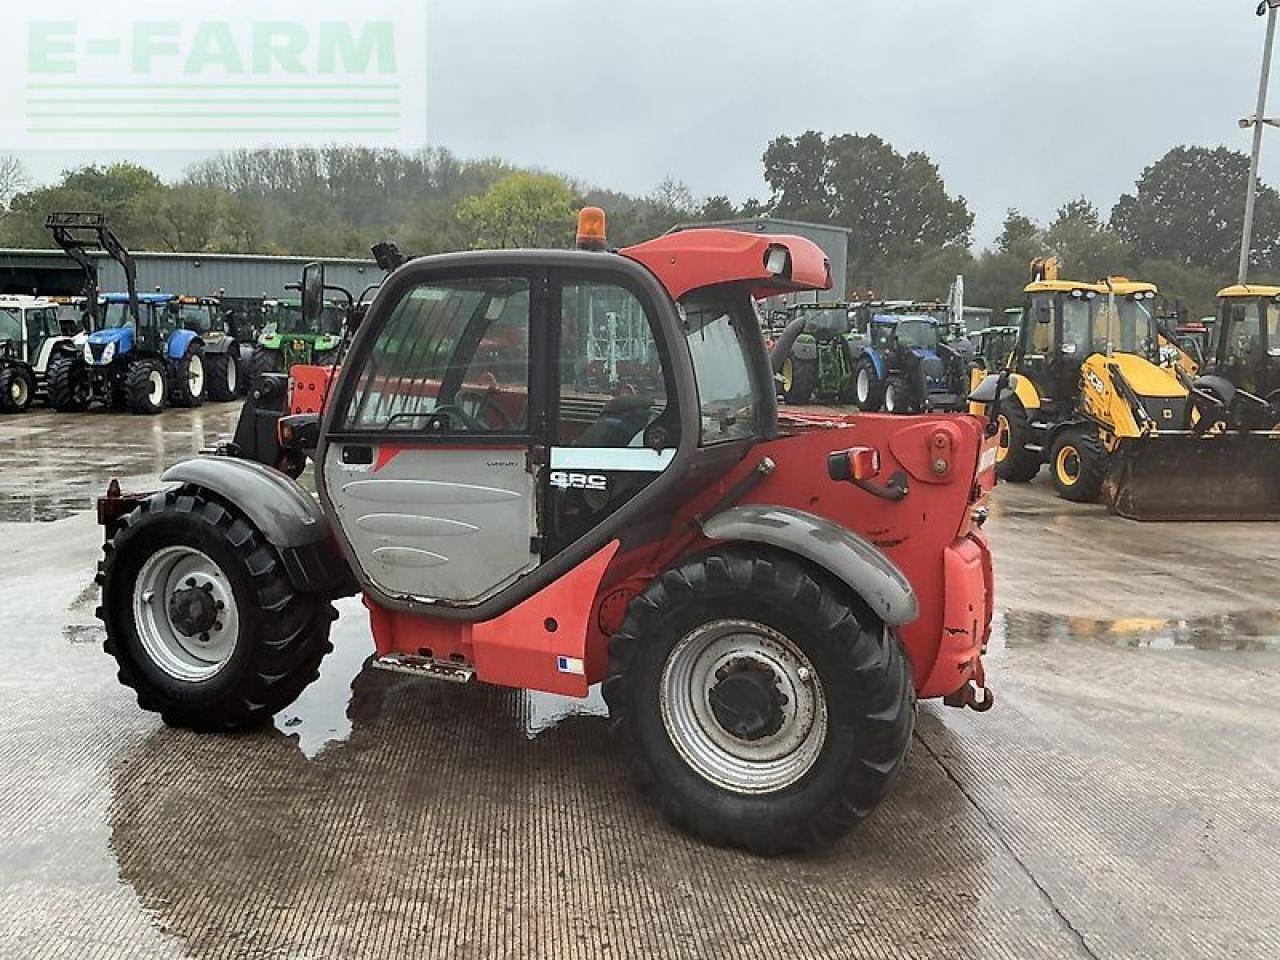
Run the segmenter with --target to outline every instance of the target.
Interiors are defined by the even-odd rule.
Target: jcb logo
[[[1087,385],[1099,394],[1105,393],[1106,388],[1104,383],[1094,370],[1087,370],[1085,373],[1085,378]]]
[[[556,471],[550,474],[550,482],[552,486],[562,490],[577,489],[575,490],[607,491],[607,477],[602,475],[591,475],[579,473]]]

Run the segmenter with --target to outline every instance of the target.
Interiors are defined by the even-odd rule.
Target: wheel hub
[[[168,604],[168,613],[170,620],[179,632],[188,637],[197,637],[212,630],[217,622],[217,609],[212,593],[213,585],[206,582],[202,587],[186,586],[176,591],[170,596]]]
[[[754,660],[744,659],[731,662],[716,673],[717,681],[707,695],[715,721],[727,732],[743,742],[756,742],[777,733],[782,727],[785,719],[783,709],[786,698],[779,687],[779,677],[770,668]]]

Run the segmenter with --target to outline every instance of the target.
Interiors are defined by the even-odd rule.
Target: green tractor
[[[779,394],[784,402],[790,404],[805,404],[815,397],[830,401],[848,402],[852,397],[853,369],[849,344],[852,328],[848,304],[797,304],[779,313],[784,329],[777,342],[784,349],[775,351],[780,364],[776,370]]]
[[[251,382],[255,383],[266,373],[287,373],[294,365],[310,365],[327,366],[336,364],[348,310],[336,302],[326,301],[319,320],[308,322],[304,317],[301,299],[296,297],[264,301],[263,308],[264,327],[250,360]]]

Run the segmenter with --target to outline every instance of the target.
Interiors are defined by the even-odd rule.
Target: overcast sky
[[[975,239],[985,245],[997,234],[1005,211],[1012,204],[1044,220],[1064,201],[1083,194],[1106,211],[1147,165],[1179,142],[1248,150],[1248,134],[1236,121],[1253,110],[1265,22],[1253,14],[1254,0],[966,0],[430,0],[428,128],[431,141],[465,156],[497,155],[513,162],[550,168],[602,186],[645,193],[667,175],[685,181],[698,196],[725,192],[735,201],[767,196],[759,159],[771,137],[805,131],[878,133],[900,150],[923,149],[938,163],[950,191],[965,196],[977,216]],[[48,153],[23,155],[33,173],[44,181],[68,164],[100,158]],[[169,176],[179,175],[192,156],[161,151],[132,157]],[[1262,176],[1280,183],[1280,131],[1272,131]]]

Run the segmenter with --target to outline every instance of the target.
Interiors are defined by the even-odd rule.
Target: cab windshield
[[[102,327],[108,329],[124,328],[132,325],[132,319],[129,313],[128,304],[122,301],[112,301],[103,305],[102,316]],[[140,312],[146,306],[140,303],[139,308]]]
[[[333,335],[339,334],[342,329],[342,311],[334,304],[326,303],[323,309],[319,331],[311,331],[304,322],[301,302],[278,302],[271,310],[268,320],[275,323],[277,334],[304,334],[318,332]]]
[[[170,327],[178,327],[201,334],[208,334],[213,327],[213,307],[208,304],[196,304],[182,303],[174,301],[165,305],[165,314],[163,324]]]
[[[896,333],[898,341],[902,346],[912,349],[937,350],[939,337],[937,324],[930,320],[920,319],[903,319],[897,325]]]
[[[1126,297],[1109,298],[1103,301],[1098,318],[1098,340],[1102,341],[1098,348],[1103,350],[1107,345],[1114,352],[1149,356],[1158,342],[1156,324],[1153,311],[1155,300]]]
[[[1280,304],[1267,300],[1252,300],[1231,305],[1229,321],[1225,330],[1226,342],[1225,354],[1228,361],[1251,361],[1260,357],[1264,350],[1280,348]]]

